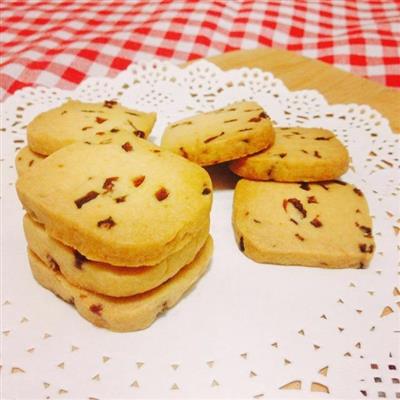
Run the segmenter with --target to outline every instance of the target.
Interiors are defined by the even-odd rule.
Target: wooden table
[[[307,58],[292,52],[264,47],[252,50],[236,51],[208,58],[224,70],[243,67],[256,67],[271,72],[285,83],[289,90],[315,89],[325,96],[329,103],[350,103],[367,104],[378,111],[388,119],[394,132],[400,133],[400,91],[381,85],[373,81],[362,78],[336,68],[328,64]]]

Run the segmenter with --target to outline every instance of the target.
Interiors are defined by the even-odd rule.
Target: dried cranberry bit
[[[307,202],[310,204],[318,204],[318,202],[315,196],[310,196],[307,198]]]
[[[296,233],[295,236],[295,237],[301,241],[304,241],[305,240],[304,237],[303,238],[300,234]]]
[[[188,158],[189,156],[187,152],[184,148],[185,147],[180,147],[179,149],[181,153],[184,158]]]
[[[115,226],[116,224],[112,218],[111,216],[103,220],[97,222],[97,227],[102,228],[108,229],[108,230]]]
[[[322,183],[318,183],[318,185],[322,187],[324,190],[329,191],[329,187]]]
[[[323,227],[322,226],[323,224],[321,222],[318,218],[319,217],[315,217],[311,222],[310,220],[310,224],[317,228]]]
[[[136,136],[140,138],[145,138],[145,134],[144,132],[140,130],[137,130],[134,132],[135,136]]]
[[[214,140],[223,135],[224,135],[224,132],[221,132],[220,134],[210,137],[205,140],[204,141],[205,144],[210,142]]]
[[[354,193],[358,194],[357,195],[362,197],[363,195],[362,191],[360,189],[356,188],[353,189]]]
[[[74,264],[76,268],[81,269],[82,269],[82,267],[83,263],[87,261],[87,258],[78,251],[79,250],[74,249],[73,252],[75,260]]]
[[[114,199],[116,203],[121,203],[126,201],[126,199],[127,195],[123,195],[125,196],[121,196]]]
[[[327,141],[333,138],[331,137],[318,137],[313,140],[322,141]]]
[[[99,316],[101,316],[103,309],[103,305],[101,304],[92,304],[89,309],[90,309],[90,311]]]
[[[357,222],[356,225],[364,234],[364,237],[368,238],[372,238],[372,229],[370,227],[364,226],[361,225],[361,227]]]
[[[322,158],[318,151],[314,151],[314,156],[317,158],[321,159]]]
[[[372,244],[368,246],[367,244],[359,244],[359,248],[362,253],[373,253],[374,247]]]
[[[260,122],[261,120],[261,118],[259,117],[254,117],[250,119],[249,118],[248,122]]]
[[[158,201],[162,201],[166,199],[169,195],[169,192],[163,187],[162,187],[155,193],[155,197],[156,197]]]
[[[118,181],[119,178],[117,177],[109,177],[108,179],[107,177],[103,185],[103,189],[105,189],[106,193],[112,191],[114,187],[114,182]]]
[[[287,202],[292,204],[302,215],[303,219],[304,218],[307,216],[307,212],[304,208],[303,205],[300,200],[299,200],[295,198],[291,198],[287,200]]]
[[[309,183],[305,182],[303,182],[300,184],[300,188],[303,190],[308,191],[310,190],[310,186]]]
[[[131,144],[129,143],[131,142],[126,142],[120,147],[123,147],[121,148],[127,152],[129,152],[133,150],[133,148]]]
[[[78,199],[74,201],[74,202],[79,210],[85,203],[95,199],[99,194],[98,192],[94,191],[90,191],[85,195]]]
[[[203,195],[207,195],[211,193],[211,189],[210,189],[206,187],[206,188],[203,189],[202,194]]]
[[[28,165],[28,167],[31,167],[33,165],[34,161],[33,159],[31,160],[30,161]]]
[[[177,123],[173,125],[171,125],[171,128],[173,128],[184,125],[191,125],[192,123],[192,121],[184,121],[186,122]]]
[[[101,124],[105,122],[106,120],[107,122],[107,119],[100,117],[96,117],[96,123]]]
[[[118,104],[117,101],[113,100],[105,100],[103,106],[111,109],[112,107],[113,109],[113,106]]]
[[[132,182],[135,187],[139,187],[143,182],[145,180],[145,176],[143,175],[141,176],[139,176],[133,179]]]
[[[243,236],[241,236],[239,242],[239,248],[241,252],[244,252],[245,251],[244,240]]]
[[[48,255],[47,253],[46,258],[48,262],[49,267],[54,271],[60,271],[60,269],[59,265],[53,257],[49,254]]]
[[[279,157],[282,158],[286,157],[287,153],[281,153],[280,152]]]

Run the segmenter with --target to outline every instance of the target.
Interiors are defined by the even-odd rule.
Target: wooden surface
[[[393,131],[400,134],[400,91],[386,87],[370,80],[364,79],[347,72],[340,70],[320,61],[309,59],[292,52],[264,47],[252,50],[235,51],[209,58],[209,60],[216,64],[224,70],[246,66],[259,68],[271,72],[285,83],[290,90],[315,89],[324,95],[329,103],[350,103],[367,104],[376,109],[389,120]]]

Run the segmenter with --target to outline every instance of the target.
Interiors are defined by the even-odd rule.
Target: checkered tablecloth
[[[312,58],[318,59],[389,86],[400,87],[400,0],[185,0],[102,0],[92,1],[30,0],[18,1],[2,0],[1,7],[1,98],[5,97],[23,86],[40,85],[72,88],[87,76],[113,76],[136,60],[155,57],[182,62],[233,50],[269,46],[288,49]]]

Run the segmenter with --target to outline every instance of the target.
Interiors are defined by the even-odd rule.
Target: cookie
[[[221,109],[187,118],[169,125],[165,131],[162,138],[161,147],[165,148],[201,165],[212,165],[243,157],[269,147],[274,142],[274,132],[270,119],[260,105],[254,102],[238,102]]]
[[[134,268],[115,267],[111,265],[88,260],[77,251],[50,237],[45,230],[43,226],[33,221],[27,214],[24,218],[24,230],[28,246],[42,262],[51,267],[57,266],[67,281],[76,286],[98,293],[116,297],[130,296],[147,291],[158,286],[175,275],[182,267],[191,262],[207,240],[209,229],[209,220],[205,224],[197,235],[186,246],[165,259],[155,266]]]
[[[230,169],[239,176],[256,180],[271,180],[285,182],[307,182],[337,179],[348,170],[349,162],[349,155],[347,150],[334,134],[327,130],[315,128],[275,128],[275,142],[271,147],[254,155],[233,161],[229,165]]]
[[[19,176],[27,172],[33,167],[43,160],[45,156],[38,154],[34,152],[27,146],[20,149],[17,153],[15,160],[16,171]]]
[[[182,269],[172,278],[160,286],[150,291],[138,295],[122,298],[118,298],[96,294],[72,285],[66,280],[57,268],[52,269],[42,262],[32,251],[28,251],[29,260],[34,277],[40,284],[51,291],[64,300],[74,305],[79,313],[86,319],[97,326],[120,332],[127,331],[134,331],[146,328],[155,320],[157,316],[175,305],[187,290],[195,284],[207,269],[212,253],[212,240],[210,236],[206,243],[193,261]]]
[[[331,268],[365,268],[369,263],[374,253],[374,241],[372,235],[372,222],[369,214],[367,202],[361,191],[352,185],[337,181],[324,183],[286,183],[250,181],[243,179],[237,184],[234,196],[233,223],[236,239],[242,252],[250,258],[261,263],[296,265]]]
[[[141,138],[147,138],[151,131],[156,119],[156,113],[147,113],[124,107],[115,101],[106,101],[103,103],[85,103],[74,100],[70,100],[59,107],[50,110],[40,114],[29,123],[27,129],[28,144],[31,150],[39,154],[48,155],[69,144],[77,142],[84,142],[90,140],[96,136],[106,138],[120,132],[125,132],[132,133]]]
[[[106,138],[98,136],[89,139],[84,143],[91,144],[118,144],[122,145],[128,142],[131,144],[132,148],[137,148],[158,149],[158,146],[144,139],[139,138],[132,133],[122,132],[106,137]],[[15,161],[16,168],[18,176],[22,175],[23,173],[27,172],[41,161],[47,157],[45,156],[34,152],[27,146],[19,150],[16,156]]]
[[[28,173],[23,175],[17,180],[16,187],[20,199],[24,207],[34,220],[44,224],[48,235],[77,250],[90,260],[99,261],[117,266],[129,266],[134,267],[159,264],[165,258],[184,247],[195,237],[208,219],[212,200],[212,189],[210,177],[203,168],[170,152],[161,150],[152,145],[148,148],[136,148],[130,141],[123,144],[105,144],[101,145],[78,143],[67,146],[47,157]]]

